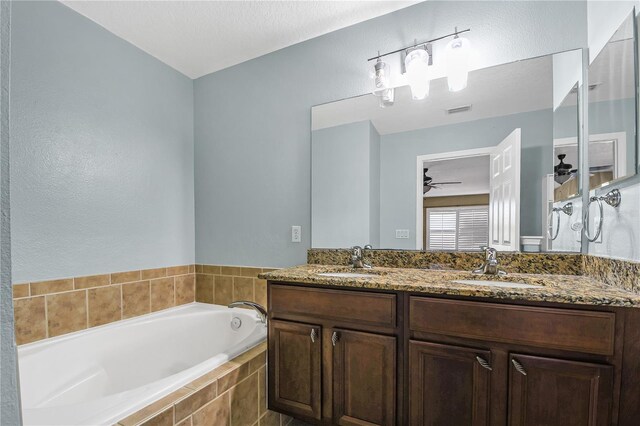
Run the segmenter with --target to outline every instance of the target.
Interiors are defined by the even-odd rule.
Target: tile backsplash
[[[122,320],[195,301],[195,265],[181,265],[145,270],[118,272],[107,274],[14,284],[13,288],[16,340],[18,344],[28,343]]]
[[[266,290],[266,281],[258,278],[258,273],[272,271],[272,268],[206,265],[196,265],[196,302],[213,303],[221,305],[225,305],[237,300],[249,300],[260,304],[266,307],[267,303]]]

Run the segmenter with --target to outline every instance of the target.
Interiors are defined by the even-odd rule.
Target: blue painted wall
[[[11,155],[13,281],[17,282],[191,263],[194,259],[193,81],[58,2],[42,2],[14,2],[12,18]]]
[[[478,68],[586,46],[586,6],[584,2],[451,2],[429,1],[301,43],[195,80],[195,126],[196,260],[203,263],[270,266],[287,266],[305,262],[307,249],[310,245],[310,130],[311,106],[369,92],[366,60],[378,50],[387,51],[412,43],[414,38],[426,39],[448,33],[456,26],[473,28],[469,36],[478,52]],[[303,225],[303,243],[290,243],[290,225]]]

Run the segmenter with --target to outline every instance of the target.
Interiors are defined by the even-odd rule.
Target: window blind
[[[488,244],[488,206],[473,206],[469,207],[441,208],[427,208],[428,250],[434,250],[461,251],[479,251],[481,246]]]

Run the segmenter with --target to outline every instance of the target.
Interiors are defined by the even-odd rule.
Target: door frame
[[[429,161],[436,161],[451,160],[482,156],[490,156],[496,146],[487,147],[447,152],[431,154],[420,155],[416,157],[416,219],[415,246],[417,250],[424,250],[423,232],[424,234],[423,223],[423,172],[424,162]]]

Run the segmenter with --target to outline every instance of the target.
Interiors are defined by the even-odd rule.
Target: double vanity
[[[269,408],[315,424],[376,425],[637,425],[640,418],[640,386],[640,309],[640,295],[601,283],[587,276],[538,274],[479,275],[464,271],[377,267],[370,269],[310,264],[263,274],[268,281],[269,339],[268,387]]]

